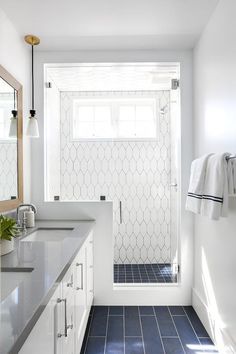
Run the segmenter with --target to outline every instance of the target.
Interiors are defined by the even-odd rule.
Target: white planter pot
[[[1,240],[0,243],[0,254],[1,256],[9,253],[13,251],[14,249],[14,239],[10,240],[12,241],[5,240]]]

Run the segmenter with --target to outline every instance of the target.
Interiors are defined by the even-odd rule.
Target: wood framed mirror
[[[23,128],[22,123],[22,85],[6,70],[0,65],[0,213],[6,211],[16,208],[23,200],[23,151],[22,132]]]

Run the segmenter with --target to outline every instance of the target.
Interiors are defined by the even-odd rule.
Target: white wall
[[[235,0],[221,0],[218,5],[194,52],[195,130],[195,157],[210,152],[222,152],[227,151],[236,153],[236,28],[235,24],[236,6]],[[229,217],[218,221],[211,221],[202,217],[196,217],[195,224],[195,273],[193,297],[193,303],[200,316],[205,323],[220,346],[221,350],[225,353],[231,347],[234,354],[236,350],[236,303],[235,299],[236,285],[236,197],[230,201]]]
[[[30,53],[24,40],[17,32],[13,25],[2,10],[0,8],[0,64],[16,78],[23,86],[23,107],[24,129],[25,132],[26,121],[30,107]],[[29,139],[24,136],[23,142],[24,156],[24,201],[30,201],[31,184],[30,183],[30,144]]]
[[[50,218],[80,218],[85,217],[96,218],[95,237],[99,247],[95,254],[95,263],[98,270],[94,275],[100,277],[95,283],[95,304],[102,304],[177,304],[191,304],[191,294],[193,263],[193,256],[192,237],[193,232],[191,215],[185,211],[184,207],[189,177],[187,171],[189,171],[192,157],[192,51],[161,52],[157,51],[136,51],[124,52],[120,51],[100,52],[88,51],[90,52],[37,52],[36,57],[36,69],[35,73],[36,85],[37,109],[39,118],[40,139],[32,141],[32,202],[39,206],[39,216]],[[137,62],[180,62],[181,68],[181,95],[182,125],[180,146],[181,152],[181,167],[180,186],[181,190],[180,205],[181,223],[180,227],[181,245],[181,277],[179,285],[158,286],[147,291],[138,289],[134,291],[114,290],[112,286],[112,259],[113,255],[112,234],[112,203],[92,203],[79,202],[66,204],[62,203],[44,203],[44,144],[43,140],[44,124],[43,120],[44,106],[44,95],[43,91],[44,85],[44,63],[67,63],[90,62]]]

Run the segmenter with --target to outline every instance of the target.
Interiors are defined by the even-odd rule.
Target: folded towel
[[[203,194],[201,208],[201,214],[207,216],[212,219],[217,220],[222,216],[227,216],[228,210],[228,163],[226,157],[230,155],[229,153],[224,153],[220,154],[215,154],[210,156],[207,162],[207,164]]]
[[[201,209],[202,196],[204,191],[204,188],[206,172],[207,164],[209,157],[213,155],[214,154],[207,154],[202,157],[197,159],[192,162],[190,180],[188,194],[186,202],[186,209],[195,213],[200,213]]]

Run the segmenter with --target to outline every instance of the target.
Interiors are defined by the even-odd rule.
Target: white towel
[[[191,171],[189,187],[188,194],[186,202],[186,209],[195,213],[200,213],[201,209],[202,197],[204,190],[205,179],[207,164],[209,157],[214,154],[207,154],[202,157],[197,159],[192,162],[191,167]]]
[[[232,166],[233,182],[234,194],[236,194],[236,159],[232,159],[231,162],[232,162]]]
[[[229,159],[228,162],[227,175],[228,173],[228,191],[229,195],[233,195],[234,193],[234,184],[233,167],[233,159]]]
[[[212,219],[217,220],[222,216],[227,216],[228,210],[228,167],[226,157],[230,155],[229,153],[224,153],[222,154],[215,154],[209,157],[207,164],[203,196],[201,207],[201,214],[207,216]]]

